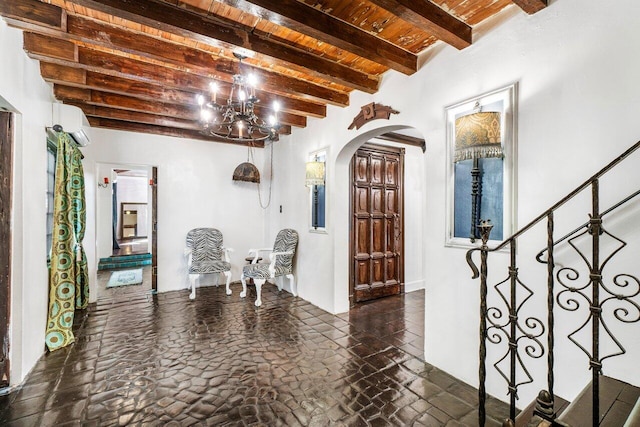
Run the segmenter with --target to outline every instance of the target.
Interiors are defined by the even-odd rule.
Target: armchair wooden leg
[[[261,293],[262,286],[265,282],[265,279],[254,279],[254,283],[256,288],[257,297],[255,302],[255,306],[258,307],[262,306]]]
[[[231,271],[225,271],[224,274],[226,277],[226,294],[231,296],[232,292],[230,288],[231,276]]]
[[[291,292],[293,296],[297,296],[297,289],[294,275],[292,274],[287,274],[286,276],[289,280],[290,282]]]
[[[199,275],[197,274],[189,274],[189,279],[191,288],[191,292],[189,296],[191,300],[195,299],[196,295],[196,288],[197,280]]]
[[[242,298],[246,297],[247,290],[246,279],[243,272],[243,274],[241,276],[241,281],[243,288],[242,292],[240,293],[240,297]]]

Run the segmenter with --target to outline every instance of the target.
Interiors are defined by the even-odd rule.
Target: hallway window
[[[493,226],[490,236],[490,241],[499,242],[513,233],[513,191],[515,155],[515,136],[514,131],[516,86],[512,85],[462,102],[446,108],[447,126],[447,170],[448,174],[447,189],[447,246],[474,246],[480,243],[479,220],[490,220]]]
[[[326,150],[322,150],[311,153],[307,163],[307,185],[310,189],[310,206],[311,218],[310,231],[326,231]],[[319,169],[317,166],[321,166]]]
[[[56,144],[51,139],[47,138],[47,182],[46,205],[46,236],[47,260],[49,261],[51,251],[53,227],[54,192],[55,186],[56,153],[57,149]]]

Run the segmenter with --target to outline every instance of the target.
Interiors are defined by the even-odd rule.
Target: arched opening
[[[404,125],[393,125],[380,127],[356,136],[343,147],[337,155],[334,168],[334,190],[331,195],[331,207],[330,216],[334,229],[334,306],[336,312],[344,312],[349,310],[349,283],[350,243],[349,239],[350,229],[350,165],[353,156],[360,147],[367,142],[372,141],[382,145],[391,145],[398,144],[376,138],[392,132],[410,131],[421,133],[412,127]],[[424,288],[425,268],[424,264],[423,226],[426,222],[425,213],[426,199],[424,179],[425,175],[423,150],[416,146],[406,146],[407,150],[405,158],[408,166],[405,170],[405,187],[407,191],[405,198],[405,236],[407,236],[404,247],[406,272],[405,277],[405,292]]]

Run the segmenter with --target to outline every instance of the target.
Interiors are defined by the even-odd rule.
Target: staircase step
[[[123,255],[117,256],[111,256],[106,258],[102,258],[101,257],[100,262],[115,262],[135,260],[146,259],[151,259],[152,255],[149,253],[144,253],[142,254]]]
[[[638,398],[636,402],[636,403],[623,427],[640,427],[640,398]]]
[[[601,375],[600,380],[600,426],[623,426],[625,422],[630,415],[640,395],[640,388],[631,385],[622,381]],[[592,424],[592,384],[589,384],[562,414],[559,419],[571,426],[588,426]]]
[[[152,256],[149,252],[144,254],[140,254],[117,256],[113,256],[106,258],[101,258],[98,265],[98,270],[123,269],[144,266],[152,264]]]
[[[550,425],[538,417],[533,415],[536,404],[536,399],[520,412],[516,418],[515,427],[544,427]],[[555,395],[554,404],[554,410],[557,415],[561,414],[569,406],[569,402],[561,397]]]

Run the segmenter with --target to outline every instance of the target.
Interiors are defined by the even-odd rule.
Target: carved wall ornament
[[[398,114],[400,112],[388,106],[383,105],[372,102],[361,107],[360,114],[356,115],[352,122],[348,128],[350,130],[354,128],[358,129],[366,123],[373,120],[380,119],[389,119],[391,114]]]

